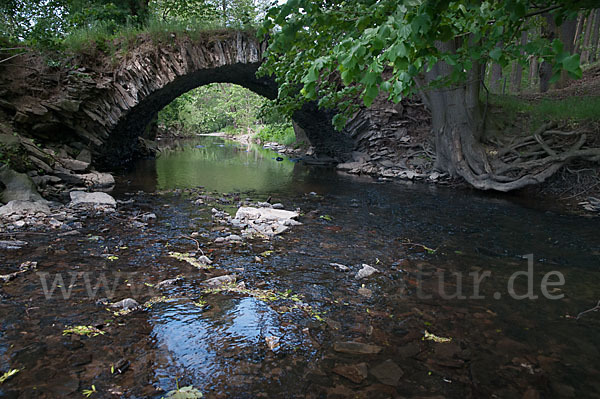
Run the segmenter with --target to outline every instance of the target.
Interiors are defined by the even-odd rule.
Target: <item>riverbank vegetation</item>
[[[181,97],[163,111],[159,117],[167,128],[180,128],[179,134],[217,130],[246,132],[283,141],[290,140],[289,117],[307,102],[315,102],[334,113],[333,123],[340,130],[357,109],[371,106],[379,95],[391,101],[420,97],[432,115],[427,147],[435,150],[433,167],[438,171],[464,180],[476,188],[508,191],[543,182],[569,162],[576,159],[598,163],[600,151],[593,139],[599,132],[580,129],[569,135],[569,121],[576,119],[593,120],[598,99],[593,91],[584,94],[591,100],[559,99],[530,99],[524,95],[538,89],[542,92],[565,88],[575,79],[581,78],[585,65],[591,65],[598,60],[600,15],[595,1],[543,1],[516,0],[508,2],[420,1],[403,4],[394,1],[320,2],[291,0],[283,4],[272,4],[267,0],[139,0],[116,3],[108,1],[54,0],[43,2],[8,0],[1,3],[0,29],[7,57],[32,48],[55,53],[47,60],[58,67],[76,69],[77,65],[62,65],[74,59],[60,55],[96,51],[125,58],[140,36],[160,40],[172,40],[179,35],[218,34],[219,29],[257,30],[269,43],[266,59],[261,68],[262,75],[275,77],[279,85],[279,97],[275,107],[250,95],[240,95],[221,84],[218,101],[213,88],[200,88]],[[515,135],[515,129],[497,129],[516,111],[531,114],[531,129]],[[541,132],[534,130],[552,121],[567,122]],[[277,116],[275,121],[268,121],[260,107]],[[514,156],[514,143],[529,157]]]
[[[147,36],[154,41],[163,42],[184,35],[194,39],[209,35],[217,35],[227,29],[255,31],[270,4],[265,0],[191,1],[157,0],[145,1],[115,2],[96,0],[90,3],[77,0],[53,0],[49,2],[35,2],[14,0],[1,3],[0,33],[8,48],[18,44],[17,53],[28,47],[47,53],[47,62],[55,66],[70,62],[70,57],[64,57],[60,54],[89,56],[96,52],[108,54],[126,53],[136,47],[139,36]],[[195,134],[222,131],[233,135],[248,134],[264,141],[273,141],[292,145],[295,139],[289,118],[270,110],[268,100],[244,88],[229,84],[213,84],[195,89],[179,97],[159,113],[158,122],[165,132],[174,136],[187,136]]]
[[[478,189],[508,191],[543,182],[569,161],[579,158],[597,162],[600,157],[600,149],[587,145],[587,136],[581,131],[569,135],[557,130],[545,129],[519,136],[490,134],[494,125],[486,103],[481,102],[482,92],[489,92],[486,82],[486,70],[491,69],[487,81],[496,91],[503,68],[515,65],[515,76],[530,61],[535,64],[542,91],[547,91],[551,83],[564,88],[570,79],[582,77],[580,58],[594,58],[597,49],[589,39],[578,40],[585,24],[588,38],[598,31],[596,1],[546,1],[541,3],[524,0],[505,2],[448,2],[428,1],[404,4],[393,1],[362,1],[354,3],[336,2],[321,4],[306,0],[291,0],[270,10],[261,32],[270,37],[269,55],[261,68],[264,75],[275,75],[280,86],[280,108],[291,113],[307,101],[318,101],[321,106],[340,110],[333,121],[340,129],[360,106],[369,107],[381,93],[396,103],[405,97],[419,96],[432,113],[432,139],[435,149],[435,169],[463,179]],[[528,157],[514,156],[515,144]],[[577,44],[584,46],[585,57],[577,52]]]
[[[217,83],[199,87],[184,94],[176,99],[159,112],[158,117],[159,131],[168,135],[184,137],[204,133],[223,132],[233,136],[242,135],[248,135],[263,142],[276,142],[286,145],[291,145],[295,143],[295,136],[290,120],[285,116],[271,111],[271,101],[249,90],[237,85],[224,83]]]
[[[154,38],[165,38],[173,34],[187,34],[192,36],[199,32],[227,29],[255,29],[268,7],[268,0],[191,0],[187,1],[165,0],[135,0],[120,2],[101,0],[88,1],[74,0],[51,0],[40,2],[24,0],[5,0],[0,3],[0,35],[7,41],[42,50],[78,51],[91,42],[104,43],[123,38],[133,38],[141,34],[148,34]]]

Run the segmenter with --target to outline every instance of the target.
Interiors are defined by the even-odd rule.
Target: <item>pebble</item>
[[[226,241],[232,241],[237,242],[242,241],[242,237],[238,235],[234,234],[232,234],[225,238]]]
[[[142,215],[142,220],[145,222],[147,222],[151,220],[155,220],[157,218],[156,214],[152,213],[150,213]]]
[[[135,299],[129,298],[127,298],[115,303],[109,305],[113,308],[131,309],[138,308],[139,304]]]
[[[207,256],[201,255],[203,256],[198,257],[198,261],[203,264],[208,265],[212,264],[213,262]]]
[[[360,295],[364,297],[369,298],[372,296],[372,290],[369,289],[364,287],[362,287],[358,289],[359,296]]]
[[[347,266],[342,264],[336,263],[330,263],[329,265],[333,267],[337,270],[342,272],[346,272],[350,271],[350,268]]]
[[[379,272],[378,270],[374,268],[367,264],[363,264],[362,267],[357,273],[355,277],[357,279],[361,279],[366,278],[374,274],[375,273]]]
[[[177,282],[183,279],[178,277],[176,278],[164,280],[156,284],[156,288],[161,288],[167,286],[173,285]]]

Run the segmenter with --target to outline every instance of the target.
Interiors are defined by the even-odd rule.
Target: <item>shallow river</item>
[[[577,314],[596,305],[600,297],[600,246],[598,219],[569,215],[556,208],[515,196],[490,195],[423,184],[386,183],[305,167],[286,158],[279,163],[276,152],[206,137],[171,145],[155,160],[142,161],[121,177],[113,195],[121,201],[117,214],[85,219],[79,235],[59,237],[46,234],[18,237],[31,242],[27,250],[0,254],[1,263],[10,271],[25,261],[38,261],[38,272],[26,274],[2,286],[5,296],[0,303],[0,373],[19,368],[19,373],[0,386],[0,396],[24,398],[82,397],[84,390],[96,389],[89,397],[159,398],[177,387],[194,386],[208,398],[301,397],[511,398],[600,397],[600,314],[591,311],[576,319]],[[213,243],[216,238],[240,232],[212,218],[212,207],[234,214],[240,200],[264,201],[269,197],[291,211],[300,208],[302,224],[269,241],[257,238],[234,244]],[[207,293],[204,279],[232,273],[245,289]],[[98,300],[106,297],[113,302],[130,297],[148,306],[120,316]],[[200,256],[202,252],[214,261],[212,270],[201,270],[169,254]],[[94,326],[100,334],[84,336],[62,333],[67,327]],[[363,280],[354,278],[365,263],[379,271]],[[180,276],[176,283],[158,288],[157,283]],[[330,263],[347,265],[350,271],[341,271]],[[154,212],[156,220],[143,217]]]

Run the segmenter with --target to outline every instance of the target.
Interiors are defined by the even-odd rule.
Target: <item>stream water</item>
[[[276,152],[208,137],[172,144],[155,160],[141,161],[120,178],[113,194],[120,201],[117,214],[86,218],[78,236],[42,234],[19,237],[30,242],[27,250],[0,253],[3,268],[12,271],[25,261],[38,261],[38,269],[1,286],[5,294],[0,304],[0,374],[14,368],[21,371],[0,386],[1,397],[27,398],[82,397],[82,390],[95,388],[90,397],[159,398],[177,387],[193,386],[210,398],[298,397],[515,398],[600,397],[600,314],[591,311],[576,319],[577,314],[596,305],[600,297],[600,246],[598,219],[569,215],[556,208],[522,198],[484,194],[429,185],[394,182],[382,183],[329,170],[308,168],[287,158],[279,163]],[[234,214],[241,200],[263,201],[269,197],[291,210],[300,209],[302,224],[271,240],[253,239],[231,244],[216,244],[215,238],[239,231],[212,218],[212,207]],[[232,273],[245,289],[207,293],[204,279]],[[149,305],[121,316],[97,300],[106,297],[113,302],[130,297]],[[175,253],[199,256],[202,252],[214,261],[210,270],[200,270],[169,255]],[[62,333],[67,327],[93,326],[102,334],[86,336]],[[363,280],[354,278],[364,263],[379,271]],[[157,288],[159,282],[181,276],[175,284]],[[340,271],[329,263],[345,264],[351,271]],[[153,212],[156,220],[143,218]]]

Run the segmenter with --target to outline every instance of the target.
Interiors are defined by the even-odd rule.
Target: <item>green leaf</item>
[[[559,39],[555,39],[552,43],[552,49],[554,50],[555,54],[559,54],[563,52],[563,43]]]
[[[349,85],[353,80],[353,76],[351,72],[348,70],[344,70],[341,74],[341,76],[342,80],[345,85]]]
[[[367,72],[361,80],[361,83],[371,86],[375,84],[378,76],[379,76],[379,74],[372,72]]]
[[[374,37],[371,44],[372,49],[376,52],[380,51],[384,46],[384,41],[379,37]],[[360,47],[363,48],[365,47]]]
[[[306,76],[306,82],[312,82],[318,80],[318,78],[319,76],[317,71],[316,70],[315,66],[314,66],[310,68],[308,73]]]
[[[490,51],[489,54],[490,58],[495,61],[499,61],[501,56],[502,56],[502,49],[498,47],[496,47]]]
[[[431,20],[428,14],[422,13],[423,14],[418,14],[413,20],[411,24],[411,25],[413,32],[424,33],[428,30],[431,24]]]
[[[333,117],[332,122],[333,124],[337,131],[341,130],[345,125],[346,123],[346,118],[344,115],[340,114],[337,114]]]
[[[392,84],[388,81],[384,81],[384,82],[380,84],[380,90],[387,92],[389,92],[392,86]]]
[[[564,58],[562,61],[563,68],[569,72],[574,74],[579,71],[581,71],[580,66],[580,58],[579,54],[574,54],[572,55]]]
[[[377,86],[368,86],[365,91],[364,95],[363,96],[363,102],[366,107],[370,107],[376,97],[377,97],[379,90]]]

